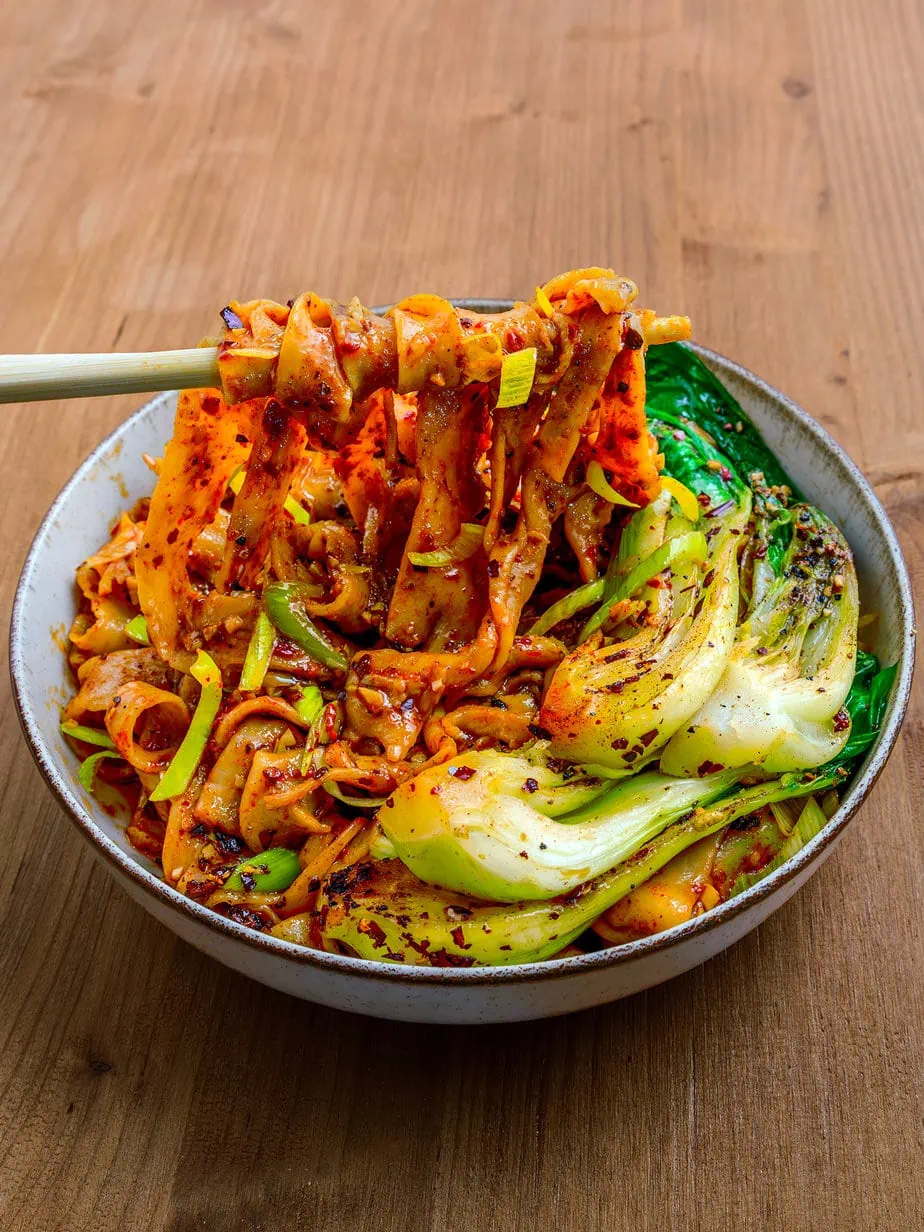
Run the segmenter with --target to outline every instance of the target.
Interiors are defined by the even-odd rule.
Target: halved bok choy
[[[469,895],[424,884],[397,858],[356,865],[333,874],[322,886],[318,904],[318,922],[326,942],[337,942],[361,958],[433,966],[505,965],[544,960],[561,951],[603,913],[693,843],[772,802],[822,791],[842,776],[843,772],[833,768],[828,774],[793,774],[739,789],[709,806],[692,808],[612,869],[555,899],[514,903],[487,903]]]
[[[604,774],[634,771],[653,757],[704,703],[722,676],[734,641],[739,605],[738,550],[751,513],[751,490],[695,435],[677,431],[658,441],[665,455],[665,472],[693,490],[695,498],[683,503],[697,512],[695,523],[684,515],[676,498],[666,489],[651,505],[636,512],[626,526],[602,586],[602,604],[586,624],[579,644],[556,668],[544,698],[540,718],[555,755],[579,761]]]
[[[718,686],[699,711],[673,737],[662,754],[661,767],[666,773],[681,775],[753,764],[774,773],[819,766],[836,757],[849,740],[851,723],[845,704],[855,674],[859,607],[857,580],[851,552],[842,534],[826,516],[812,506],[798,504],[787,510],[776,506],[768,517],[759,513],[751,547],[754,558],[750,606]],[[758,490],[758,508],[764,500]]]
[[[733,788],[743,775],[738,770],[703,778],[674,778],[648,771],[612,784],[580,776],[574,781],[553,761],[551,767],[543,749],[534,747],[527,752],[472,751],[429,769],[397,788],[379,813],[379,821],[397,856],[423,881],[481,898],[504,902],[550,898],[567,893],[625,860],[685,812],[713,801]]]

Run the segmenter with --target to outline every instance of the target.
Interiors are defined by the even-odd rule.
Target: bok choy
[[[608,784],[583,776],[568,780],[559,766],[534,748],[525,754],[487,750],[470,752],[429,769],[399,787],[379,813],[379,822],[399,857],[422,881],[500,903],[549,898],[564,894],[629,857],[679,816],[728,792],[742,776],[737,770],[702,778],[675,778],[648,772]]]
[[[663,830],[629,858],[565,896],[550,900],[515,903],[486,903],[468,895],[426,885],[399,861],[392,859],[358,865],[333,874],[322,886],[318,907],[324,938],[340,943],[362,958],[435,966],[505,965],[543,960],[559,952],[585,930],[592,921],[696,841],[771,803],[820,791],[841,777],[834,769],[826,776],[793,774],[740,789],[708,807],[695,808]]]

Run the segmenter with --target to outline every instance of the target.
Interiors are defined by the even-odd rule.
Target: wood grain
[[[924,147],[924,10],[917,0],[654,0],[634,6],[601,0],[404,0],[403,4],[216,0],[100,5],[40,0],[5,7],[0,55],[0,254],[3,350],[93,350],[184,345],[215,328],[215,309],[234,294],[285,297],[307,287],[377,302],[418,290],[510,296],[575,263],[613,264],[640,281],[646,304],[693,315],[697,338],[753,367],[810,407],[866,468],[891,511],[917,579],[924,575],[924,421],[921,417]],[[794,901],[732,951],[667,986],[571,1019],[494,1029],[431,1029],[359,1020],[297,1002],[226,972],[175,940],[115,890],[45,793],[5,696],[0,732],[0,1226],[25,1232],[301,1228],[504,1232],[515,1229],[913,1229],[924,1224],[922,1149],[922,702],[918,691],[897,755],[839,852]],[[4,408],[1,585],[7,602],[34,527],[73,467],[140,399]]]

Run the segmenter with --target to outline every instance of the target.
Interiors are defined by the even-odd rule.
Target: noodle
[[[306,293],[286,307],[266,300],[230,304],[218,357],[222,389],[182,392],[152,497],[121,517],[108,542],[76,571],[81,605],[69,638],[77,688],[64,717],[107,730],[124,765],[105,762],[99,773],[130,780],[134,793],[128,836],[181,892],[240,923],[304,945],[342,950],[327,929],[323,895],[377,858],[378,804],[470,751],[528,752],[546,736],[541,724],[548,679],[575,650],[586,612],[541,637],[528,634],[538,615],[581,583],[594,584],[621,540],[627,507],[647,507],[659,497],[663,457],[646,421],[645,347],[689,336],[688,321],[633,308],[637,288],[607,270],[585,269],[553,279],[536,302],[489,316],[461,310],[436,295],[413,295],[382,316]],[[638,620],[631,646],[654,645],[678,610],[652,580],[651,600],[611,603],[610,622]],[[214,721],[190,754],[201,690],[189,670],[205,654],[221,678],[221,703]],[[535,376],[521,406],[496,407],[505,359],[534,347]],[[272,871],[229,878],[244,859],[282,847],[298,853],[299,872],[284,888],[272,887]],[[148,799],[172,759],[193,756],[186,791],[158,804]],[[256,679],[241,689],[241,672],[258,619],[275,621]],[[598,933],[609,942],[623,936],[631,915],[627,908],[600,918]],[[151,645],[135,646],[125,627],[141,614]],[[605,468],[604,487],[587,483],[590,464]],[[287,608],[284,620],[270,604],[269,586]],[[593,653],[604,637],[598,632],[579,652]]]

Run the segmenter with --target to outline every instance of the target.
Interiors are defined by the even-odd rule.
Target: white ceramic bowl
[[[858,469],[816,422],[788,399],[745,370],[716,354],[700,349],[700,355],[732,391],[800,487],[843,528],[855,552],[865,604],[879,612],[877,652],[884,663],[900,663],[882,732],[827,827],[790,862],[740,897],[665,933],[588,955],[505,968],[455,969],[412,968],[322,954],[251,931],[180,895],[161,880],[155,866],[129,845],[121,829],[77,783],[75,758],[59,733],[60,706],[71,691],[65,660],[55,645],[53,630],[69,625],[75,610],[74,568],[97,548],[117,514],[151,489],[152,477],[140,455],[159,455],[171,433],[176,395],[160,395],[135,413],[92,453],[61,492],[36,535],[20,578],[12,618],[10,659],[15,698],[26,739],[51,791],[109,872],[145,910],[202,951],[269,986],[326,1005],[386,1018],[449,1023],[470,1023],[521,1020],[566,1013],[617,999],[675,976],[717,954],[758,925],[797,891],[834,849],[885,764],[897,735],[909,695],[914,659],[913,600],[905,562],[885,513]],[[496,310],[510,305],[466,300],[469,309]],[[125,963],[131,962],[131,940],[126,941]]]

